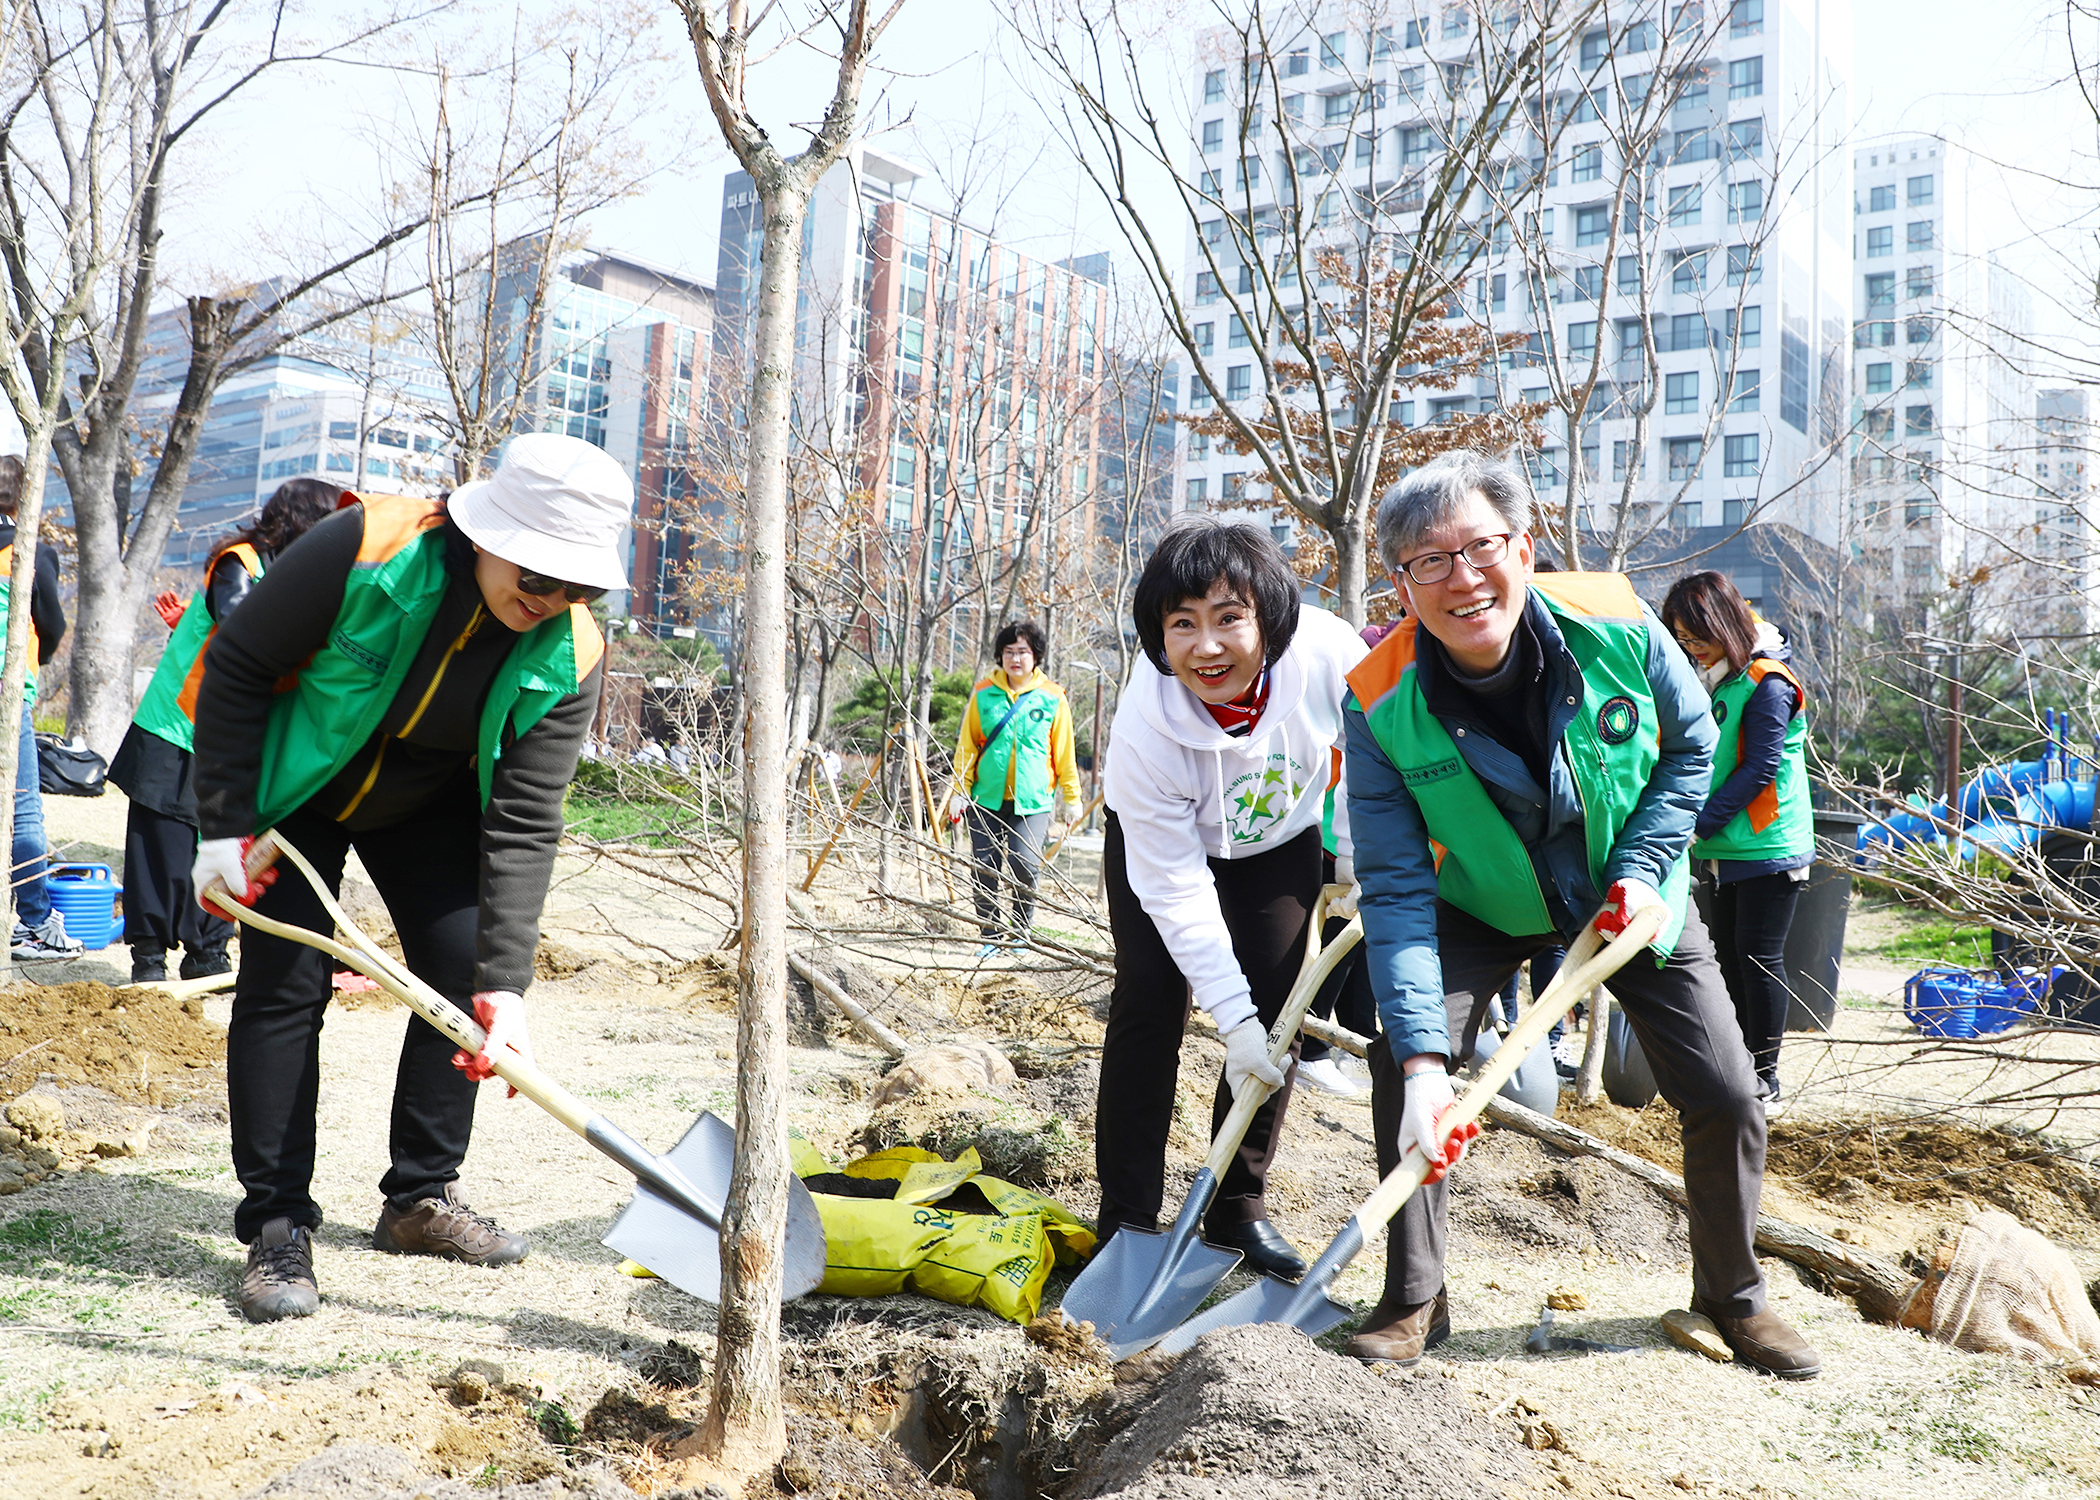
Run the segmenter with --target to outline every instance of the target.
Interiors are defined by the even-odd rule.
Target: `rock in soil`
[[[1096,1410],[1098,1450],[1080,1460],[1076,1477],[1064,1492],[1078,1500],[1190,1500],[1230,1493],[1276,1500],[1346,1500],[1402,1494],[1410,1500],[1502,1500],[1532,1478],[1516,1433],[1491,1423],[1449,1377],[1434,1369],[1397,1377],[1378,1374],[1357,1362],[1325,1351],[1286,1326],[1264,1325],[1220,1330],[1202,1339],[1187,1355],[1111,1392]]]
[[[1726,1363],[1734,1361],[1734,1354],[1711,1319],[1702,1314],[1683,1309],[1673,1309],[1664,1313],[1659,1320],[1666,1335],[1674,1342],[1717,1362]]]
[[[872,1091],[870,1102],[877,1107],[914,1096],[944,1095],[964,1099],[988,1093],[1002,1099],[1012,1098],[1019,1080],[1012,1064],[996,1047],[975,1038],[959,1037],[911,1052],[898,1060]]]

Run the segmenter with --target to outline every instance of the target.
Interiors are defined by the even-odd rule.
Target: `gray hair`
[[[1377,548],[1388,571],[1398,572],[1400,561],[1418,548],[1428,533],[1461,511],[1472,492],[1480,492],[1514,534],[1530,531],[1535,503],[1531,483],[1520,466],[1475,450],[1459,449],[1443,453],[1397,481],[1376,504]]]

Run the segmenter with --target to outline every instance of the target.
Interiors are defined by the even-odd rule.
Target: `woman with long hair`
[[[1713,931],[1717,954],[1770,1114],[1780,1100],[1778,1061],[1790,1004],[1784,952],[1792,917],[1815,856],[1813,816],[1805,764],[1806,695],[1783,639],[1771,624],[1758,618],[1727,576],[1704,570],[1679,579],[1665,598],[1660,617],[1705,677],[1719,731],[1709,798],[1696,822],[1691,854],[1712,882]]]

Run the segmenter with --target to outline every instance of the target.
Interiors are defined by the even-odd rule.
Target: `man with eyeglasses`
[[[1413,1149],[1433,1161],[1432,1177],[1390,1224],[1385,1294],[1348,1346],[1357,1358],[1410,1365],[1449,1334],[1444,1267],[1448,1167],[1462,1158],[1465,1140],[1440,1126],[1455,1096],[1449,1072],[1469,1059],[1485,1007],[1523,963],[1544,948],[1571,941],[1591,919],[1610,936],[1642,909],[1660,906],[1665,920],[1651,959],[1636,957],[1610,982],[1682,1127],[1695,1310],[1712,1318],[1742,1363],[1790,1379],[1819,1373],[1816,1351],[1769,1308],[1753,1245],[1767,1136],[1756,1081],[1708,935],[1688,901],[1687,847],[1708,786],[1716,734],[1704,690],[1684,655],[1620,574],[1534,573],[1533,495],[1521,469],[1472,451],[1449,452],[1400,481],[1378,504],[1376,537],[1410,616],[1352,672],[1345,708],[1348,783],[1369,968],[1388,1045],[1372,1048],[1374,1130],[1382,1174]]]
[[[214,885],[276,920],[328,932],[328,914],[303,878],[249,882],[242,860],[255,834],[278,827],[334,887],[353,847],[384,901],[410,968],[487,1028],[484,1052],[469,1058],[433,1026],[409,1016],[399,1056],[375,1249],[500,1267],[525,1258],[528,1240],[467,1206],[457,1187],[481,1082],[503,1050],[530,1057],[524,1006],[569,783],[600,697],[604,643],[586,604],[626,582],[622,534],[632,510],[632,483],[608,453],[565,434],[513,436],[493,478],[462,485],[443,500],[351,494],[279,556],[207,647],[196,712],[195,775],[201,835],[193,879],[200,894]],[[307,1315],[319,1306],[311,1238],[323,1212],[314,1192],[320,1033],[330,994],[330,960],[313,948],[253,931],[245,932],[227,1047],[233,1164],[245,1192],[233,1225],[250,1250],[239,1302],[251,1322]]]

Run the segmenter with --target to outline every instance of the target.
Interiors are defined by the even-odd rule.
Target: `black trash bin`
[[[1844,941],[1854,865],[1853,856],[1859,828],[1873,820],[1862,814],[1817,809],[1813,815],[1819,858],[1800,897],[1788,935],[1785,954],[1791,1000],[1787,1030],[1827,1032],[1834,1022],[1838,979]]]

